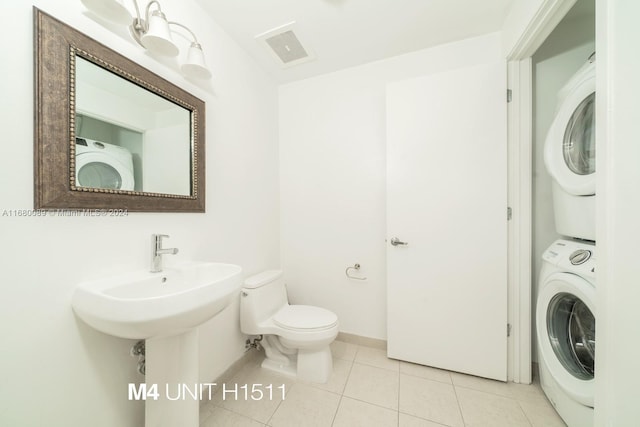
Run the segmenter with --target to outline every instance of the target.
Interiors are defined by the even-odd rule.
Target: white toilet
[[[328,381],[333,368],[330,344],[338,335],[338,318],[333,312],[319,307],[289,304],[282,271],[278,270],[269,270],[246,279],[241,292],[240,315],[242,333],[250,335],[264,335],[261,344],[265,348],[266,357],[262,364],[264,368],[297,377],[302,380],[323,383]]]

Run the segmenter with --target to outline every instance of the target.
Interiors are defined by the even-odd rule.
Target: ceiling
[[[500,30],[512,0],[196,0],[228,34],[279,82],[290,82],[426,48],[440,44]],[[275,60],[264,44],[255,39],[257,35],[291,22],[295,20],[295,31],[305,48],[310,49],[317,57],[312,61],[285,68]]]

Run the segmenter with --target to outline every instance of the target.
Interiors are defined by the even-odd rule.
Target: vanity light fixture
[[[185,61],[181,66],[182,73],[188,77],[199,79],[209,79],[212,75],[205,62],[203,50],[194,33],[186,26],[177,22],[168,21],[161,9],[159,1],[155,0],[149,1],[145,8],[143,19],[137,0],[130,0],[135,8],[136,16],[134,17],[124,5],[125,0],[80,0],[84,5],[92,12],[104,19],[120,25],[128,25],[132,36],[136,42],[153,53],[163,56],[176,57],[181,51],[172,39],[170,26],[176,26],[185,30],[191,35],[192,39]],[[155,6],[154,10],[150,9]]]

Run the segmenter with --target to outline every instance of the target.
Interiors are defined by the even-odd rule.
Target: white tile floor
[[[201,405],[200,427],[258,427],[262,426],[281,427],[443,427],[561,427],[565,425],[548,402],[539,386],[504,383],[389,359],[384,351],[337,341],[332,344],[335,371],[327,384],[315,384],[298,381],[259,368],[260,360],[247,363],[225,386],[227,391],[238,387],[238,399],[232,392],[222,393],[222,385],[217,386],[213,399]],[[252,384],[263,384],[255,389],[264,392],[264,398],[255,401],[251,397]],[[244,398],[243,384],[249,384],[248,399]],[[273,384],[273,393],[269,399],[268,384]],[[282,394],[281,384],[285,387],[284,400]],[[257,390],[253,396],[259,397]]]

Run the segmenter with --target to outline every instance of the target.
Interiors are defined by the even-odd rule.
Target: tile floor
[[[335,341],[332,345],[334,360],[334,373],[327,384],[306,383],[262,369],[259,365],[261,359],[249,362],[224,386],[227,392],[223,393],[222,384],[216,387],[212,400],[201,403],[200,426],[205,427],[332,427],[443,427],[561,427],[565,425],[548,402],[539,386],[499,382],[389,359],[384,351],[343,342]],[[265,396],[259,400],[252,400],[251,386],[260,383],[253,395],[257,398],[261,391]],[[241,387],[248,383],[247,400]],[[274,385],[271,393],[266,386],[270,384]],[[237,387],[238,399],[232,392]],[[285,391],[283,400],[282,385]]]

